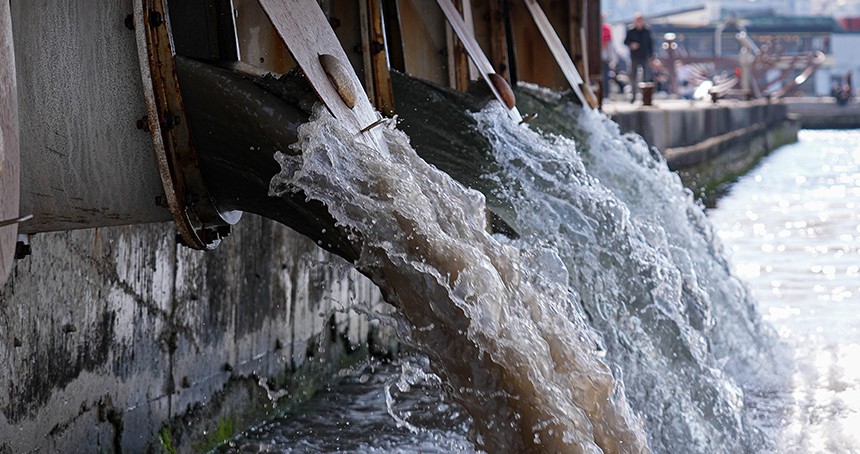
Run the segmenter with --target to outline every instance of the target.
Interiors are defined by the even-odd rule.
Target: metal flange
[[[135,33],[143,83],[145,103],[148,114],[146,120],[155,151],[156,159],[165,192],[165,201],[174,218],[182,244],[200,250],[213,250],[229,231],[229,226],[238,222],[242,212],[220,212],[204,183],[199,157],[194,146],[175,68],[174,52],[167,4],[166,0],[134,0],[133,27]]]

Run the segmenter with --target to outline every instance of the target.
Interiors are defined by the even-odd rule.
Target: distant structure
[[[607,14],[609,20],[613,22],[624,21],[630,21],[633,11],[641,11],[647,15],[663,15],[669,12],[692,8],[702,8],[707,10],[709,22],[715,22],[721,20],[730,15],[745,16],[752,12],[770,11],[782,15],[820,15],[831,16],[836,18],[860,16],[860,0],[757,0],[753,2],[746,0],[676,0],[672,2],[653,0],[602,0],[602,8]]]
[[[752,43],[760,49],[783,59],[780,65],[758,80],[760,86],[777,77],[787,80],[798,78],[804,82],[790,88],[790,95],[825,96],[847,90],[849,95],[857,96],[855,81],[860,80],[860,0],[840,0],[838,9],[835,1],[815,0],[759,0],[755,2],[724,0],[674,2],[670,11],[660,2],[645,0],[604,0],[603,5],[611,21],[618,21],[618,11],[628,13],[641,7],[652,27],[658,49],[662,47],[660,58],[691,57],[695,59],[736,60],[744,50],[737,34],[744,32]],[[800,57],[808,57],[818,51],[826,57],[812,74],[804,74],[809,63],[800,61]],[[714,72],[732,72],[732,68],[724,64]],[[794,57],[798,58],[791,69],[785,61]],[[621,17],[622,23],[630,19]]]

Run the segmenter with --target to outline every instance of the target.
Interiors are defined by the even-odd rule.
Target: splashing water
[[[476,443],[487,451],[604,452],[673,452],[750,451],[763,443],[743,412],[743,394],[736,381],[752,380],[759,365],[771,363],[768,337],[743,286],[731,276],[705,216],[673,172],[637,137],[620,135],[616,125],[597,112],[553,108],[558,119],[588,130],[588,138],[580,141],[541,133],[510,123],[499,105],[492,104],[475,115],[479,133],[488,138],[500,169],[489,175],[496,197],[513,206],[518,240],[487,234],[484,196],[463,186],[417,157],[402,132],[384,131],[387,149],[366,148],[324,111],[317,110],[312,121],[299,129],[300,156],[277,155],[283,171],[272,180],[271,195],[285,195],[298,190],[325,204],[336,220],[360,243],[362,253],[355,266],[373,279],[412,326],[407,341],[430,357],[434,370],[473,417]]]
[[[504,169],[490,177],[515,184],[501,184],[496,196],[514,205],[516,213],[515,229],[526,236],[546,239],[556,248],[570,272],[569,286],[598,332],[609,362],[621,366],[631,405],[644,416],[651,447],[658,452],[712,452],[716,449],[748,452],[759,448],[765,441],[743,412],[743,393],[735,380],[743,383],[768,379],[774,363],[770,330],[761,323],[746,289],[730,273],[708,220],[675,174],[637,135],[620,136],[617,125],[596,111],[575,112],[550,108],[541,108],[541,115],[556,113],[556,123],[571,122],[588,131],[588,139],[581,146],[561,136],[544,137],[502,121],[503,113],[491,108],[476,114],[479,130],[490,139],[496,160]],[[532,96],[546,98],[549,93],[534,91]],[[571,136],[579,131],[569,128]]]
[[[323,202],[340,225],[356,233],[363,248],[356,266],[376,282],[386,296],[412,324],[412,342],[430,357],[435,371],[444,378],[476,422],[478,444],[491,452],[535,450],[558,452],[639,452],[647,449],[640,422],[630,412],[622,387],[596,353],[591,333],[580,307],[569,302],[566,271],[555,250],[544,246],[492,237],[485,229],[484,196],[466,188],[421,160],[410,147],[406,136],[398,131],[384,131],[387,149],[365,147],[328,114],[317,109],[314,120],[299,129],[301,157],[277,156],[284,170],[273,179],[271,194],[282,195],[299,188],[310,198]]]

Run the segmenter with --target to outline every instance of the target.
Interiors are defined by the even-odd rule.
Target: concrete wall
[[[619,123],[622,132],[634,131],[640,134],[651,145],[660,150],[694,145],[704,140],[758,124],[772,126],[786,120],[787,107],[781,103],[770,103],[765,100],[745,102],[725,100],[715,104],[701,102],[693,104],[687,101],[661,102],[658,107],[642,107],[624,110],[611,113],[612,119]]]
[[[362,316],[337,310],[354,305],[385,310],[377,288],[337,257],[331,256],[291,230],[257,217],[247,216],[218,250],[206,254],[177,246],[171,223],[96,229],[37,235],[32,240],[33,255],[18,262],[7,284],[0,291],[0,365],[0,453],[39,452],[118,452],[162,451],[167,444],[182,451],[197,451],[273,412],[267,387],[289,389],[287,401],[303,398],[341,366],[342,360],[364,355],[367,338],[383,349],[384,336]]]
[[[787,100],[789,112],[799,119],[804,129],[855,129],[860,128],[860,104],[856,97],[844,105],[837,104],[835,98],[829,97],[821,98],[796,98]]]
[[[662,153],[671,169],[678,171],[685,185],[697,194],[707,197],[712,190],[744,173],[769,152],[785,144],[796,142],[799,123],[788,116],[785,103],[772,103],[764,100],[749,102],[721,101],[717,104],[707,103],[690,103],[686,101],[662,102],[656,107],[627,108],[610,114],[619,124],[622,132],[635,132],[643,136],[647,142]]]
[[[745,173],[770,152],[783,145],[796,142],[800,125],[798,121],[790,120],[766,128],[763,124],[757,124],[705,140],[693,146],[666,149],[663,153],[670,168],[677,171],[685,185],[707,200],[713,195],[713,191],[723,184]]]

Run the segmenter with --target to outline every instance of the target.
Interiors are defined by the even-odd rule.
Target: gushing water
[[[491,108],[477,114],[478,130],[490,138],[496,159],[504,169],[493,177],[501,181],[497,196],[514,204],[517,217],[515,228],[524,235],[545,239],[555,246],[570,272],[570,290],[585,309],[610,362],[621,367],[632,407],[644,417],[651,447],[660,452],[704,452],[728,448],[732,451],[752,451],[764,442],[743,411],[743,393],[739,384],[770,379],[774,365],[773,338],[768,328],[762,324],[745,287],[731,273],[705,213],[656,151],[652,151],[638,135],[619,135],[618,126],[597,111],[583,111],[560,102],[552,92],[535,88],[521,89],[521,98],[532,97],[550,123],[576,125],[567,129],[570,136],[589,131],[579,144],[556,134],[544,139],[535,132],[509,125]]]
[[[509,241],[486,232],[483,195],[467,189],[423,161],[410,149],[406,135],[396,131],[384,131],[387,147],[366,148],[328,114],[316,112],[316,119],[300,128],[301,158],[278,155],[284,171],[274,179],[271,193],[280,194],[300,187],[308,197],[324,202],[340,225],[355,233],[363,248],[357,267],[372,278],[412,325],[410,342],[429,356],[437,374],[444,378],[477,423],[478,443],[491,452],[515,452],[529,449],[554,452],[639,452],[647,448],[640,424],[630,411],[622,387],[599,357],[581,307],[571,303],[567,287],[567,273],[555,250],[530,241]]]
[[[518,240],[487,233],[484,195],[466,188],[417,157],[403,132],[384,131],[385,147],[366,147],[322,109],[299,130],[300,156],[277,155],[283,171],[273,179],[270,194],[286,195],[298,190],[323,204],[362,250],[355,266],[375,281],[409,326],[402,339],[430,357],[432,367],[473,418],[476,444],[491,452],[644,452],[707,452],[715,449],[750,450],[760,442],[743,414],[743,393],[735,381],[751,376],[759,363],[769,361],[767,339],[744,288],[729,273],[705,216],[679,181],[639,138],[619,135],[617,126],[593,111],[580,114],[577,122],[590,133],[580,144],[561,136],[546,136],[507,120],[500,106],[493,104],[475,115],[479,132],[488,138],[501,169],[485,177],[495,181],[496,195],[513,206]],[[571,122],[575,113],[561,112]]]

